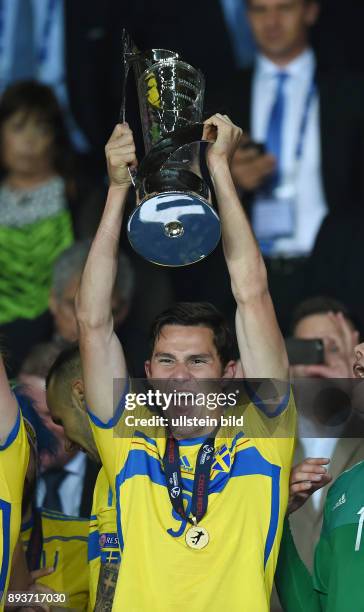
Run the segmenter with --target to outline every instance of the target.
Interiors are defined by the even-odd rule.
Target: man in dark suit
[[[248,13],[259,51],[255,68],[238,73],[222,87],[220,101],[211,98],[209,105],[218,106],[243,128],[247,136],[234,160],[234,179],[241,189],[244,202],[249,208],[254,229],[266,258],[271,291],[281,326],[285,332],[292,309],[305,295],[305,277],[306,263],[322,221],[328,210],[347,208],[363,201],[364,133],[364,88],[362,78],[334,73],[324,74],[317,69],[315,56],[309,44],[309,32],[317,17],[319,8],[317,0],[248,0]],[[255,143],[264,144],[264,150]]]

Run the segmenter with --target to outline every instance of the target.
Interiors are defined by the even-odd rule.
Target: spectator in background
[[[0,53],[0,94],[5,87],[19,80],[35,79],[52,87],[65,114],[66,122],[73,145],[89,172],[102,174],[104,170],[103,150],[118,115],[121,92],[120,68],[121,64],[121,5],[115,0],[89,0],[87,4],[65,0],[1,0]]]
[[[46,311],[53,263],[59,254],[73,242],[73,232],[66,192],[69,158],[69,144],[63,121],[62,113],[54,96],[48,87],[31,82],[24,82],[7,89],[0,101],[0,169],[2,178],[0,188],[0,280],[1,284],[0,317],[1,332],[5,338],[4,342],[13,359],[13,373],[31,345],[45,337],[48,332]]]
[[[0,282],[1,289],[0,311],[0,324],[5,346],[10,355],[7,363],[11,376],[16,374],[22,361],[33,345],[49,337],[51,321],[47,309],[53,263],[59,254],[72,243],[74,234],[93,234],[92,219],[98,220],[94,214],[85,222],[85,210],[97,209],[98,191],[94,191],[91,197],[83,181],[73,170],[73,158],[61,110],[51,90],[47,87],[32,81],[18,83],[8,88],[0,100]]]
[[[49,306],[54,322],[54,340],[61,348],[65,348],[77,340],[78,332],[74,302],[75,297],[90,247],[90,241],[80,241],[65,250],[55,263],[49,302]],[[147,341],[143,334],[128,321],[128,315],[132,304],[134,289],[134,272],[129,260],[125,253],[120,253],[112,306],[115,330],[127,345],[131,352],[130,357],[130,375],[144,377],[144,359],[147,349]]]
[[[66,439],[63,427],[54,423],[47,405],[46,396],[46,377],[51,366],[60,353],[60,347],[54,343],[36,345],[23,364],[18,380],[27,396],[32,399],[34,407],[45,425],[55,438],[58,444],[54,453],[43,452],[40,457],[40,471],[37,490],[37,506],[62,512],[67,515],[86,517],[90,516],[94,486],[99,470],[99,465],[78,448],[70,444]]]
[[[355,321],[344,305],[331,298],[317,297],[306,300],[298,306],[293,316],[292,325],[293,337],[301,339],[321,339],[324,343],[324,364],[298,365],[291,368],[297,384],[297,378],[306,377],[330,379],[330,389],[327,389],[328,406],[324,407],[325,399],[324,394],[320,393],[322,414],[319,421],[325,414],[329,415],[331,424],[325,429],[329,437],[324,438],[311,421],[308,407],[306,415],[301,413],[299,424],[299,436],[296,449],[295,463],[299,463],[306,457],[324,457],[330,459],[330,472],[335,480],[344,471],[364,458],[364,441],[360,434],[360,430],[353,422],[349,406],[341,403],[341,398],[345,398],[339,381],[334,380],[353,378],[354,349],[360,340]],[[293,513],[290,523],[299,552],[307,567],[312,568],[314,547],[319,537],[327,489],[320,489],[312,495],[305,505],[304,510]],[[318,390],[314,381],[303,381],[304,386],[310,384],[314,393]]]
[[[309,41],[310,28],[317,19],[319,8],[318,0],[247,0],[248,17],[260,52],[254,70],[242,71],[221,88],[223,98],[220,103],[251,137],[243,139],[241,149],[236,153],[233,174],[236,182],[240,187],[250,212],[254,229],[266,259],[272,295],[282,329],[286,332],[293,307],[305,296],[305,266],[321,223],[328,209],[353,208],[363,201],[363,182],[362,178],[363,156],[364,88],[361,78],[333,73],[325,74],[316,70],[316,60]],[[265,143],[266,153],[253,143]]]

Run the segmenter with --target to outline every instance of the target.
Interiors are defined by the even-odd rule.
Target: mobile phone
[[[258,155],[262,155],[266,153],[266,148],[264,144],[263,143],[259,143],[252,140],[247,140],[249,141],[244,142],[240,145],[240,149],[243,150],[254,150],[256,151]]]
[[[324,350],[324,344],[322,339],[308,339],[288,338],[285,340],[289,363],[291,366],[296,365],[312,365],[323,364],[325,359]]]

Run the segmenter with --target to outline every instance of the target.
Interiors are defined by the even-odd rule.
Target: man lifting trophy
[[[136,79],[145,150],[146,155],[133,175],[133,182],[136,189],[137,205],[129,219],[127,229],[130,242],[135,251],[148,260],[159,265],[176,267],[188,265],[200,261],[213,251],[219,241],[221,233],[219,218],[211,203],[210,190],[201,170],[204,160],[205,143],[203,139],[203,125],[202,120],[205,79],[199,70],[180,60],[177,53],[162,49],[154,49],[144,52],[138,51],[124,33],[124,63],[126,80],[129,67],[133,68]],[[125,119],[125,93],[122,111]]]

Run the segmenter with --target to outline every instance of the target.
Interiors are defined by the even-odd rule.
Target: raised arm
[[[103,422],[108,422],[113,416],[113,379],[118,378],[126,378],[127,374],[123,350],[113,328],[112,308],[111,303],[117,269],[119,240],[125,204],[130,182],[128,165],[136,163],[133,136],[127,124],[118,124],[105,148],[110,182],[104,213],[90,250],[76,298],[76,312],[79,329],[79,340],[87,404],[93,413]]]
[[[230,122],[228,117],[217,114],[206,121],[205,137],[209,138],[213,129],[217,130],[216,142],[209,148],[207,160],[215,188],[222,227],[223,249],[231,280],[232,291],[237,304],[236,331],[244,375],[248,378],[265,378],[288,379],[288,359],[283,338],[278,325],[268,288],[266,268],[264,262],[247,217],[236,192],[229,168],[232,156],[241,139],[241,130]]]
[[[15,424],[18,412],[18,406],[15,397],[12,393],[9,385],[2,357],[0,356],[0,446],[4,445],[8,436],[13,428]]]

